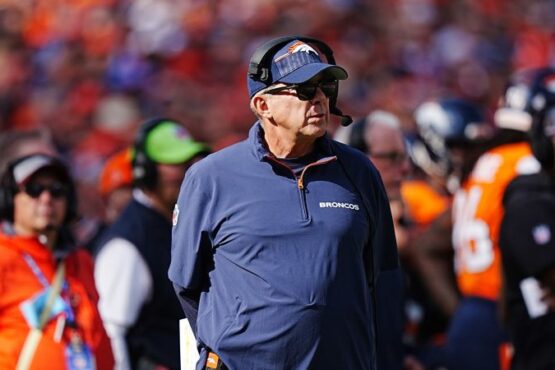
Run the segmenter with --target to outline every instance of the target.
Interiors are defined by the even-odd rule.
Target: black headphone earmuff
[[[268,86],[272,83],[271,70],[271,59],[277,51],[288,43],[294,40],[298,40],[310,44],[315,45],[318,49],[325,57],[328,64],[336,65],[332,50],[327,44],[320,40],[311,37],[294,35],[289,35],[268,41],[256,49],[251,58],[249,63],[248,74],[251,79],[262,83]],[[342,113],[342,111],[336,107],[338,95],[337,93],[329,98],[330,113],[341,117],[341,125],[348,126],[352,121],[351,117]]]
[[[151,160],[146,152],[146,141],[150,132],[161,123],[166,122],[173,122],[173,120],[166,118],[157,117],[145,121],[141,126],[136,136],[133,147],[133,154],[132,165],[133,179],[135,186],[142,188],[153,189],[156,185],[158,177],[156,163]]]
[[[316,45],[317,47],[326,58],[327,63],[336,65],[332,50],[328,45],[321,41],[314,38],[302,36],[290,35],[271,40],[265,43],[255,50],[250,60],[248,72],[249,75],[253,80],[265,83],[268,81],[272,81],[271,76],[271,59],[276,52],[282,47],[293,40],[297,40]]]
[[[13,221],[13,198],[15,194],[15,185],[11,173],[9,166],[5,171],[0,182],[0,219],[5,220]]]
[[[351,129],[349,137],[349,145],[353,147],[366,154],[370,154],[370,149],[365,139],[365,133],[367,126],[367,117],[363,117],[355,121]]]

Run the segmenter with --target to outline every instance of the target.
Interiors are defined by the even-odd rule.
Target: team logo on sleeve
[[[177,226],[176,225],[178,221],[179,215],[179,208],[177,203],[176,203],[173,210],[172,218],[172,222],[173,226]]]
[[[551,241],[551,231],[549,226],[545,224],[539,224],[541,225],[537,225],[533,228],[532,233],[534,240],[538,245],[544,245]]]

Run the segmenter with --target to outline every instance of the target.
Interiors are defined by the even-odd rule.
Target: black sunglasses
[[[44,191],[48,191],[53,198],[58,199],[67,196],[67,188],[63,184],[59,183],[53,183],[48,185],[37,183],[30,182],[24,185],[22,189],[24,192],[32,198],[38,198]]]
[[[299,100],[306,101],[313,100],[319,87],[327,98],[331,97],[336,95],[338,90],[338,80],[333,80],[331,81],[323,81],[316,84],[312,83],[294,84],[287,85],[270,89],[265,91],[265,93],[270,94],[275,94],[287,90],[295,90],[297,96]]]

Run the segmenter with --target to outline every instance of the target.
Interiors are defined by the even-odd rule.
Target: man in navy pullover
[[[198,341],[201,355],[196,369],[266,370],[337,369],[400,369],[401,303],[398,259],[388,201],[379,174],[364,154],[330,139],[326,133],[331,114],[341,114],[335,106],[339,81],[347,78],[347,72],[330,60],[331,50],[320,41],[300,36],[269,41],[254,53],[248,78],[250,105],[258,120],[251,129],[247,140],[217,152],[191,167],[186,175],[173,215],[172,253],[169,275]]]

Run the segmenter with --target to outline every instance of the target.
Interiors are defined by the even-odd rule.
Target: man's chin
[[[325,135],[326,131],[326,126],[323,126],[313,125],[308,127],[311,127],[303,132],[304,133],[306,137],[310,137],[314,139],[319,138]]]
[[[45,230],[46,231],[56,231],[59,227],[60,226],[53,223],[50,223],[46,225]]]
[[[402,196],[401,193],[400,188],[395,187],[394,189],[386,189],[388,190],[387,193],[389,201],[398,201],[402,200]]]
[[[37,227],[37,230],[41,233],[49,233],[57,231],[60,227],[60,225],[54,222],[47,222]]]

